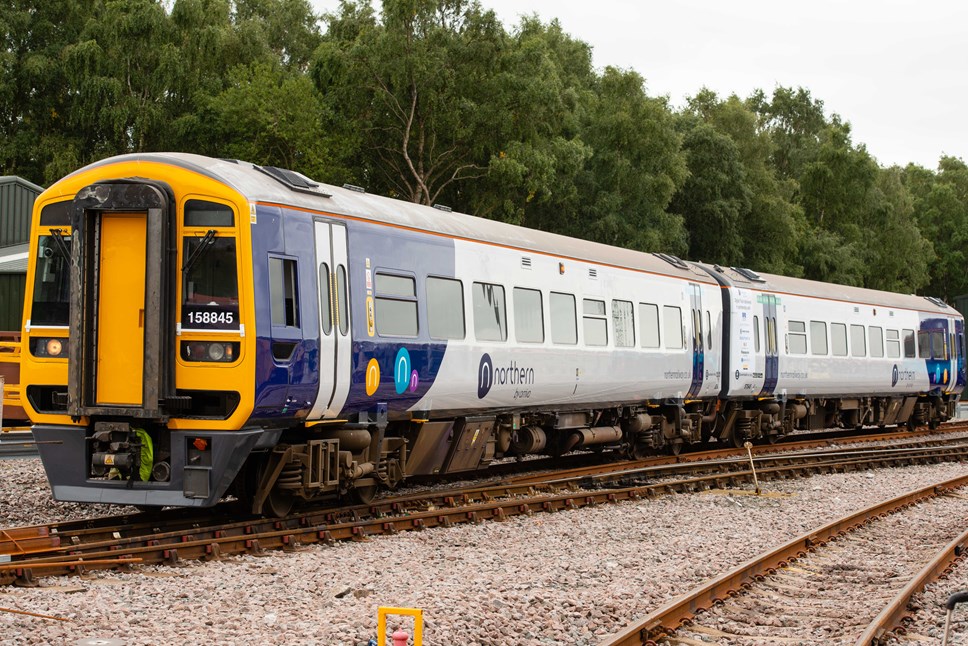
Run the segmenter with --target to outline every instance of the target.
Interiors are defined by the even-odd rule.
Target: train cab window
[[[790,354],[801,355],[807,354],[807,340],[805,323],[801,321],[790,321],[788,325],[789,331],[787,341],[788,351]]]
[[[759,317],[754,315],[753,319],[754,327],[754,349],[756,353],[760,352],[761,345],[760,338],[760,330]]]
[[[639,327],[640,343],[643,348],[660,348],[660,333],[658,307],[657,305],[648,303],[639,303]]]
[[[851,335],[850,343],[851,349],[851,355],[855,357],[862,357],[866,356],[866,337],[864,325],[851,325],[850,333]]]
[[[818,356],[826,356],[828,352],[828,344],[826,323],[819,321],[810,321],[810,340],[811,354]]]
[[[914,331],[910,329],[904,329],[903,332],[904,358],[916,358],[916,344]]]
[[[886,329],[886,344],[887,356],[890,358],[900,358],[900,339],[898,330],[892,329]]]
[[[297,265],[295,260],[282,258],[269,257],[269,266],[271,317],[273,326],[299,327],[299,311],[297,273]]]
[[[36,262],[31,324],[35,326],[68,326],[69,320],[71,238],[65,235],[40,236]]]
[[[879,358],[884,356],[883,331],[882,327],[873,326],[868,327],[868,338],[870,346],[870,356],[872,357]]]
[[[206,235],[186,235],[183,242],[183,278],[181,323],[183,327],[191,329],[239,329],[239,311],[237,265],[237,247],[235,237],[219,237],[212,228]],[[290,304],[292,318],[297,316],[295,310],[296,304],[293,300]],[[283,259],[270,259],[270,271],[273,260],[283,263]],[[292,264],[294,269],[295,261],[289,260]]]
[[[663,306],[663,322],[665,345],[666,349],[682,349],[684,345],[681,308],[673,306]]]
[[[418,333],[417,307],[415,281],[414,277],[377,272],[375,278],[375,323],[377,333],[383,336],[404,336],[415,337]]]
[[[614,340],[616,347],[635,347],[635,335],[634,308],[631,302],[626,301],[612,300],[612,316]]]
[[[544,339],[543,312],[542,293],[537,290],[521,288],[513,288],[513,300],[515,327],[515,337],[518,342],[529,343],[542,343]]]
[[[428,320],[428,326],[430,337],[434,339],[465,339],[465,330],[463,287],[461,281],[453,279],[433,277],[428,277],[426,283]]]
[[[583,329],[584,341],[587,346],[606,346],[608,342],[607,331],[606,307],[604,301],[588,299],[583,299]]]
[[[549,299],[552,342],[556,344],[571,345],[577,345],[577,322],[575,302],[575,297],[570,294],[551,292]]]
[[[841,323],[831,323],[831,343],[833,356],[847,356],[847,332],[846,325]]]
[[[506,341],[507,337],[506,305],[504,287],[499,285],[474,282],[472,295],[474,315],[475,335],[478,341]]]
[[[187,200],[184,209],[184,223],[186,227],[234,227],[234,212],[232,208],[226,205],[200,200]]]

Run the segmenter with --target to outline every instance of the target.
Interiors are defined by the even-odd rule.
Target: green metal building
[[[28,262],[28,246],[31,214],[34,202],[43,189],[39,186],[21,178],[13,176],[0,176],[0,332],[21,332],[22,316],[25,294],[25,285]]]

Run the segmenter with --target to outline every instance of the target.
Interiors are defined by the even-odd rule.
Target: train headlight
[[[181,346],[181,355],[184,360],[194,362],[205,362],[228,363],[234,362],[238,355],[240,343],[236,342],[187,341],[182,341]]]
[[[54,358],[61,358],[66,359],[68,352],[68,339],[63,337],[54,338],[48,337],[36,337],[29,340],[30,353],[35,357]]]

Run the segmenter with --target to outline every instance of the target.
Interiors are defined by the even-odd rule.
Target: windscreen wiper
[[[50,240],[53,241],[53,247],[63,258],[69,262],[71,258],[71,252],[64,240],[65,235],[62,229],[50,229]]]
[[[191,269],[214,242],[217,232],[215,229],[209,229],[206,233],[202,239],[201,237],[200,243],[186,260],[182,268],[183,274],[187,275]]]

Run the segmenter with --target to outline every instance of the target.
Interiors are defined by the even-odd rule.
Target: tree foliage
[[[962,159],[943,157],[937,169],[882,167],[852,138],[851,127],[804,88],[779,87],[743,98],[699,90],[680,110],[649,94],[645,78],[633,70],[593,67],[590,46],[566,34],[559,24],[528,16],[509,29],[476,0],[384,0],[378,11],[369,0],[344,0],[332,15],[316,16],[307,0],[5,0],[0,7],[0,172],[46,184],[86,163],[123,152],[182,150],[291,168],[325,182],[362,184],[372,191],[426,204],[441,202],[476,215],[626,247],[784,274],[906,292],[925,292],[951,299],[968,291],[968,169]]]

